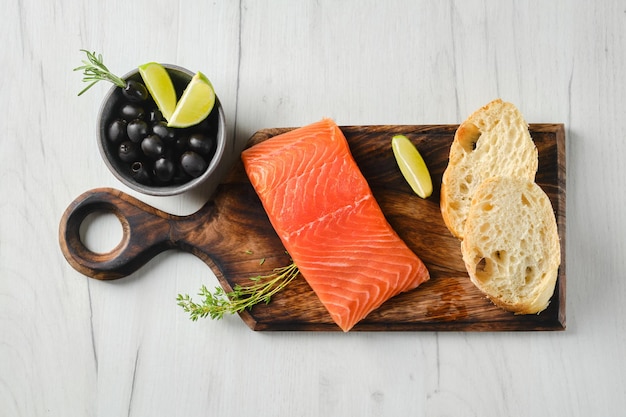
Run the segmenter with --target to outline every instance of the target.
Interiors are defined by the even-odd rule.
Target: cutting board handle
[[[86,192],[75,199],[68,207],[61,218],[59,230],[59,241],[62,252],[69,263],[78,271],[90,277],[103,280],[117,279],[131,274],[160,252],[178,246],[171,238],[172,223],[177,221],[178,217],[152,207],[121,191],[109,188],[99,188]],[[108,253],[95,253],[86,247],[80,238],[80,226],[87,216],[93,213],[114,213],[122,225],[123,235],[119,244]]]

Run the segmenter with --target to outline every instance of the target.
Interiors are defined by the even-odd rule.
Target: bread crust
[[[486,179],[495,176],[511,176],[534,180],[538,165],[538,152],[528,130],[528,125],[519,111],[513,104],[496,99],[477,110],[462,123],[457,130],[450,150],[448,164],[442,178],[440,208],[444,222],[452,234],[459,239],[463,239],[464,226],[475,189]]]

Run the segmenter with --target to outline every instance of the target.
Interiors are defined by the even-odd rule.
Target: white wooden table
[[[0,35],[3,70],[0,82],[0,411],[1,416],[379,416],[553,416],[626,416],[626,216],[625,157],[626,153],[626,3],[617,1],[439,1],[181,1],[115,0],[103,2],[5,1]],[[530,123],[565,123],[567,141],[567,331],[537,333],[360,333],[252,332],[237,316],[192,322],[176,304],[177,293],[195,293],[201,284],[216,285],[216,280],[204,263],[186,253],[166,252],[126,279],[110,282],[91,280],[72,269],[62,256],[57,239],[59,218],[68,204],[82,192],[105,185],[117,188],[176,215],[192,213],[206,201],[210,190],[172,198],[142,197],[121,185],[102,163],[95,141],[95,120],[106,85],[99,85],[79,98],[81,48],[101,52],[110,68],[121,74],[146,61],[168,62],[207,73],[226,109],[231,158],[254,132],[265,127],[299,126],[330,116],[341,125],[459,123],[474,110],[498,96],[517,105]],[[88,226],[84,238],[94,250],[110,250],[121,238],[119,222],[102,215]]]

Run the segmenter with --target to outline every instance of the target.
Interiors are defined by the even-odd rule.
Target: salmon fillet
[[[344,331],[348,331],[357,323],[390,298],[402,292],[413,289],[429,278],[429,273],[423,263],[406,245],[387,222],[367,183],[352,156],[347,141],[339,128],[331,119],[324,119],[316,123],[287,132],[255,145],[243,151],[242,158],[246,172],[266,211],[273,226],[299,270],[338,326]]]

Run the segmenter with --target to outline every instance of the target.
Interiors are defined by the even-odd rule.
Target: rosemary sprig
[[[101,54],[96,55],[96,52],[92,52],[82,49],[80,50],[87,55],[87,60],[82,60],[84,65],[74,68],[74,71],[83,71],[83,82],[89,82],[88,86],[78,93],[79,97],[99,81],[107,81],[111,82],[119,87],[124,88],[126,85],[126,81],[110,72],[103,62],[103,58]]]
[[[251,308],[260,302],[269,303],[272,297],[288,285],[299,273],[298,267],[293,262],[288,266],[274,269],[272,273],[268,275],[251,278],[252,284],[248,286],[236,285],[232,292],[227,293],[218,285],[212,294],[203,284],[198,295],[204,298],[201,304],[194,302],[188,294],[177,296],[178,305],[182,307],[184,311],[190,314],[190,319],[194,321],[208,316],[212,319],[221,319],[226,314],[234,314]]]

